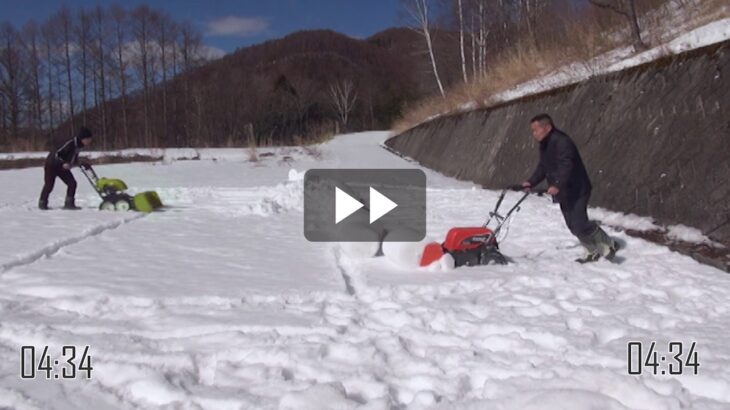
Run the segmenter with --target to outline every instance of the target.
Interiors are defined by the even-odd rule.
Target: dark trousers
[[[580,238],[590,235],[595,231],[597,226],[594,222],[590,221],[587,214],[587,207],[590,196],[590,192],[574,198],[569,198],[561,200],[560,207],[567,225],[572,234]]]
[[[40,200],[46,202],[48,201],[48,198],[54,187],[55,181],[58,176],[67,186],[67,197],[74,198],[77,186],[77,183],[73,175],[70,170],[63,169],[62,164],[56,163],[51,163],[47,162],[44,167],[44,185],[41,193]]]

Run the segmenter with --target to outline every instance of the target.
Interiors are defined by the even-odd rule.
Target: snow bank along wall
[[[663,224],[681,223],[699,228],[712,238],[726,243],[730,242],[730,42],[725,42],[622,71],[596,77],[577,84],[526,97],[481,110],[444,116],[423,124],[390,139],[385,143],[392,149],[446,175],[473,181],[494,189],[523,181],[529,176],[538,158],[537,146],[529,132],[529,119],[537,113],[546,112],[553,116],[557,126],[572,136],[580,150],[594,184],[592,204],[613,210],[651,216]]]

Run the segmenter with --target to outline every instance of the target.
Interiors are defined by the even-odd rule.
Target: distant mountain
[[[144,95],[140,92],[130,97],[128,103],[128,139],[122,136],[121,103],[117,100],[110,102],[107,109],[111,114],[106,129],[107,146],[211,146],[261,144],[287,144],[314,139],[345,129],[331,95],[331,88],[352,81],[356,99],[346,127],[350,131],[369,129],[387,129],[406,104],[435,91],[435,84],[423,38],[411,29],[392,28],[365,39],[355,39],[330,30],[300,31],[282,38],[243,48],[157,86],[147,98],[147,110]],[[436,51],[444,56],[444,61],[452,61],[445,56],[458,50],[454,38],[436,33]],[[445,82],[449,83],[458,78],[458,68],[441,67]],[[90,112],[91,124],[99,112]]]

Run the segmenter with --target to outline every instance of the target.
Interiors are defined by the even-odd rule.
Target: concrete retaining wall
[[[576,141],[591,176],[594,187],[592,205],[619,211],[651,216],[665,224],[681,223],[699,228],[712,238],[726,243],[730,242],[730,41],[619,72],[592,78],[582,83],[527,97],[483,110],[441,117],[396,136],[385,142],[390,148],[444,174],[495,188],[523,181],[529,176],[538,158],[537,146],[530,136],[528,120],[537,113],[546,112]]]

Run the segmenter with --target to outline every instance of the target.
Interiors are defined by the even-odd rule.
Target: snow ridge
[[[0,274],[4,273],[16,267],[27,265],[31,264],[42,258],[51,258],[62,249],[101,234],[106,231],[115,229],[127,223],[144,217],[147,214],[136,213],[119,220],[108,222],[83,231],[81,234],[68,237],[48,244],[32,252],[0,265]]]

